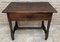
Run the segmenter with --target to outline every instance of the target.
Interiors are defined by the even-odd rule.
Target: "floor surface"
[[[20,30],[16,30],[15,35],[15,39],[16,40],[12,41],[10,35],[10,30],[9,25],[0,25],[0,42],[60,42],[60,25],[56,25],[50,26],[49,36],[47,40],[44,40],[45,36],[43,35],[45,35],[43,31],[44,30],[36,29],[28,29]]]

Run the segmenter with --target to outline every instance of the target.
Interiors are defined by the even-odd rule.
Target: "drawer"
[[[50,14],[20,14],[14,13],[12,14],[13,13],[9,14],[10,19],[13,20],[45,20],[50,19],[52,15]]]

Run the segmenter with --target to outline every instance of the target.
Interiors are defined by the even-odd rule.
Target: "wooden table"
[[[31,20],[35,21],[38,20],[42,20],[42,23],[41,28],[44,30],[45,34],[45,40],[47,40],[49,32],[49,29],[52,17],[53,13],[54,13],[58,12],[51,6],[49,2],[11,2],[3,11],[3,13],[7,13],[7,15],[10,27],[11,35],[12,40],[14,40],[14,34],[16,29],[17,31],[18,27],[18,22],[16,21],[26,21],[24,20],[28,21],[32,21]],[[47,29],[46,28],[44,25],[44,20],[48,20]],[[12,29],[12,21],[15,21],[15,25],[14,29]],[[32,29],[32,27],[25,27],[27,30],[27,28]],[[19,27],[21,28],[19,29],[25,29],[23,28]],[[35,29],[37,29],[36,26]],[[40,27],[37,28],[40,29]]]

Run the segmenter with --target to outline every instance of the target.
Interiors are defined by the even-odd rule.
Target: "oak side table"
[[[14,40],[14,34],[15,32],[18,28],[18,22],[16,21],[33,21],[31,20],[35,21],[38,20],[42,20],[41,29],[43,29],[45,34],[45,40],[47,40],[49,32],[49,29],[52,17],[53,13],[54,13],[58,12],[53,8],[55,7],[51,7],[53,6],[48,2],[12,2],[1,12],[3,13],[7,13],[7,15],[10,27],[11,35],[12,40]],[[45,19],[46,20],[48,21],[47,28],[47,30],[44,24]],[[15,21],[15,24],[14,29],[12,29],[12,21]],[[25,27],[25,28],[32,29],[34,27]],[[20,29],[24,29],[23,27],[21,28],[20,26]],[[40,29],[40,27],[37,28]],[[36,27],[35,29],[37,29]]]

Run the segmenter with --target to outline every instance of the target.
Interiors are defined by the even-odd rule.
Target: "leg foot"
[[[45,40],[49,39],[48,38],[48,32],[46,32],[45,36]]]

